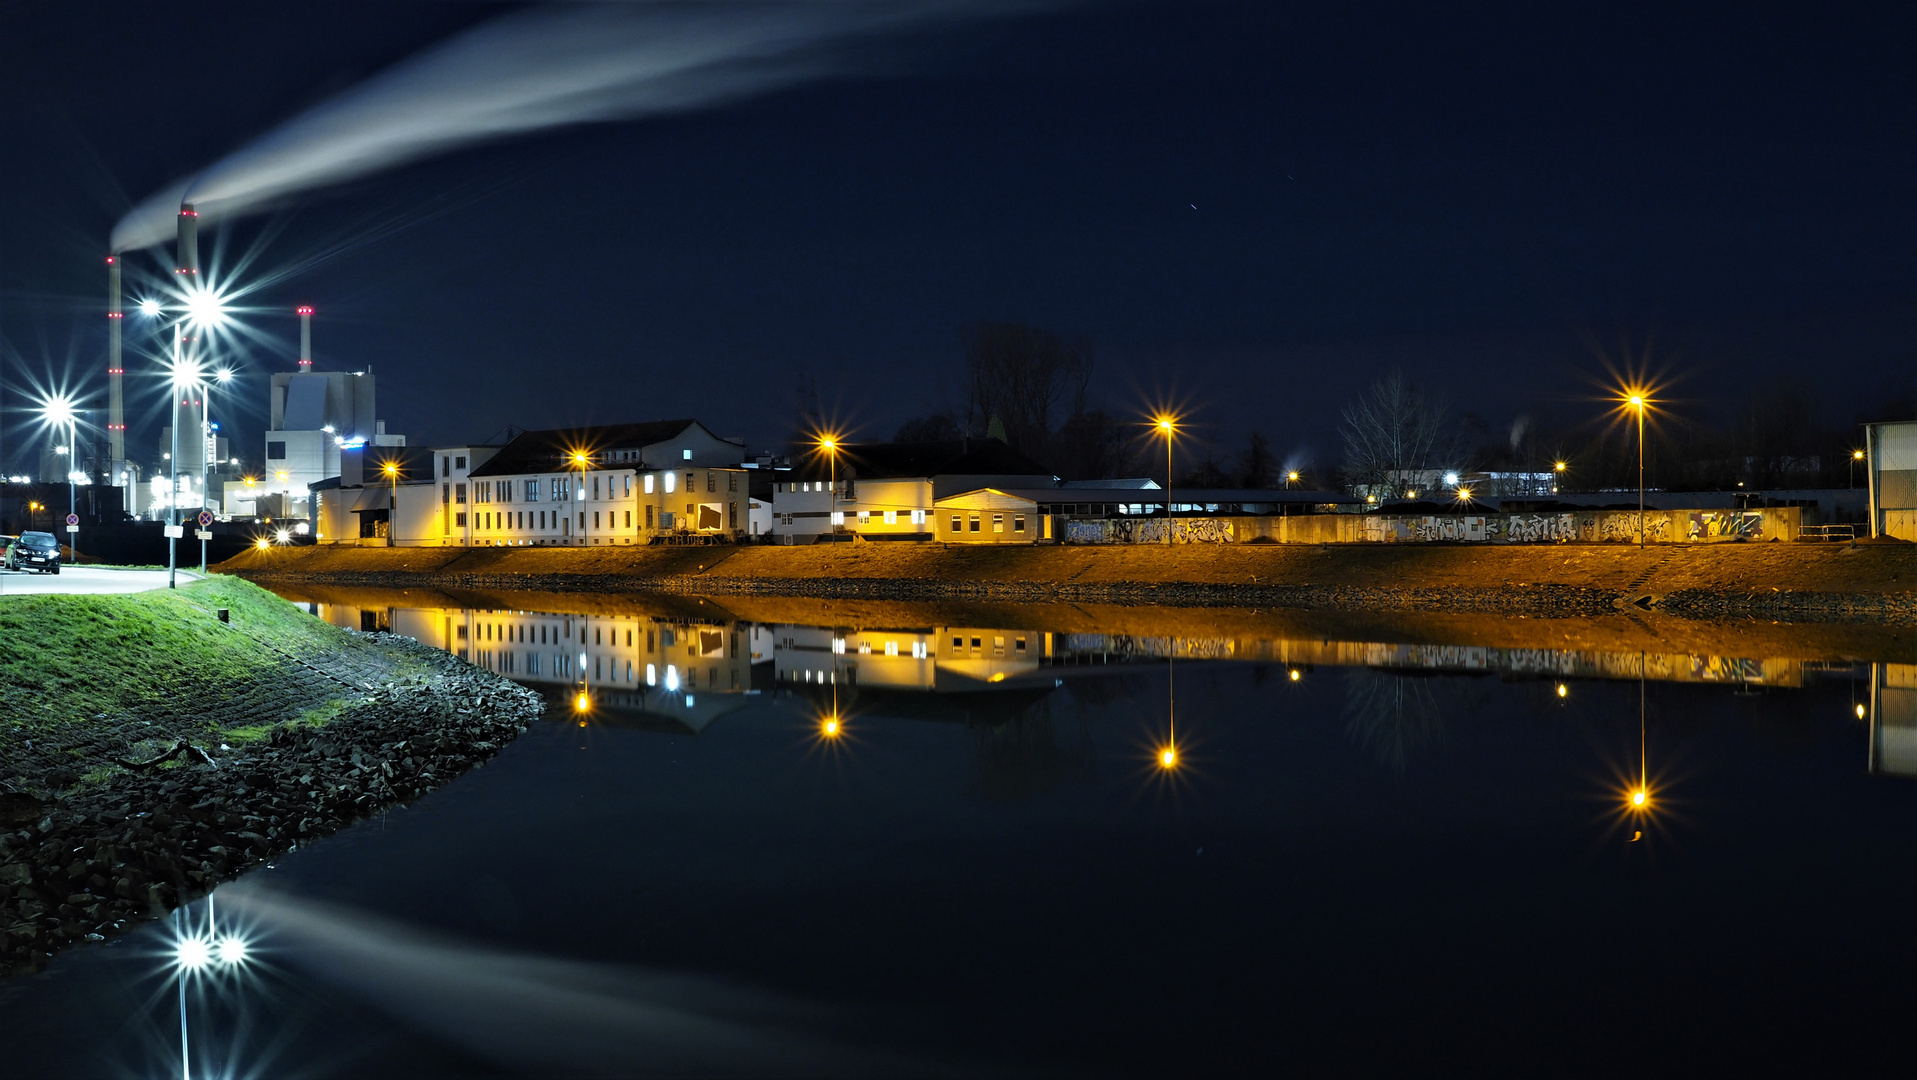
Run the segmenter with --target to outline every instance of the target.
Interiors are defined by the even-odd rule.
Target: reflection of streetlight
[[[1165,504],[1166,512],[1166,543],[1169,547],[1172,542],[1172,514],[1173,510],[1171,495],[1173,483],[1173,446],[1176,429],[1176,417],[1162,414],[1154,420],[1154,427],[1166,438],[1167,472]]]

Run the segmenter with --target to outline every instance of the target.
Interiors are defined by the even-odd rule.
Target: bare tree
[[[966,426],[975,431],[986,431],[995,417],[1002,425],[1009,445],[1041,461],[1052,457],[1054,431],[1069,419],[1083,414],[1092,370],[1092,347],[1086,338],[1068,340],[1049,330],[1016,323],[978,323],[963,330]]]
[[[1343,410],[1340,432],[1345,444],[1345,466],[1347,481],[1381,494],[1397,495],[1418,482],[1417,473],[1457,467],[1458,439],[1450,423],[1448,402],[1442,397],[1429,397],[1405,378],[1401,371],[1393,370]]]
[[[1268,489],[1277,485],[1279,478],[1279,464],[1271,451],[1268,438],[1260,431],[1253,430],[1249,435],[1246,448],[1239,456],[1239,483],[1247,489]]]

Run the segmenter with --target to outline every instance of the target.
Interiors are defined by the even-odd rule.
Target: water
[[[1893,631],[1681,625],[1640,619],[1454,625],[1433,618],[1345,621],[1279,613],[825,607],[812,602],[371,594],[295,594],[323,619],[417,635],[549,692],[551,715],[492,762],[418,803],[289,855],[216,894],[220,918],[250,939],[252,963],[192,984],[187,1009],[196,1076],[679,1075],[1224,1075],[1269,1072],[1412,1074],[1443,1070],[1601,1075],[1883,1069],[1917,1000],[1911,850],[1917,814],[1917,666]],[[179,1024],[166,927],[153,927],[0,989],[0,1036],[10,1076],[179,1076]]]

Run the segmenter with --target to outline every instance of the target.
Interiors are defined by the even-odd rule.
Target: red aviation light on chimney
[[[296,309],[296,314],[304,316],[309,316],[315,313],[313,306],[303,305]]]

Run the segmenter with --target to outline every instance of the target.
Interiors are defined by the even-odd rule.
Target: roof
[[[985,438],[925,442],[839,443],[836,456],[838,476],[862,480],[898,479],[952,475],[1052,476],[1053,472],[997,439]],[[794,481],[827,480],[833,463],[824,452],[815,450],[794,463],[789,476]]]
[[[1181,504],[1275,504],[1298,505],[1338,504],[1353,505],[1363,503],[1358,497],[1331,491],[1295,489],[1220,489],[1174,488],[1170,490],[1123,487],[1081,487],[1023,488],[998,488],[1002,494],[1038,503],[1139,503],[1160,506],[1168,495],[1171,502]]]
[[[512,475],[555,471],[576,450],[583,447],[590,450],[637,449],[671,440],[694,426],[701,426],[695,419],[682,419],[521,432],[495,455],[470,473],[474,477]]]

